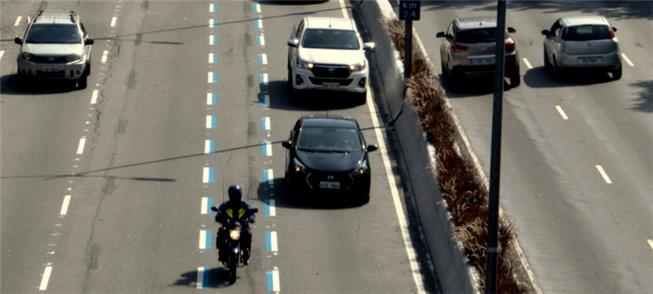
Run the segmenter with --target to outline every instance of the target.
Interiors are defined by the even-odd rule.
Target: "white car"
[[[288,55],[288,80],[291,91],[315,89],[324,90],[342,91],[358,93],[361,100],[364,101],[369,77],[368,63],[365,55],[366,51],[372,51],[375,43],[363,43],[352,19],[325,17],[304,17],[293,29],[288,44],[289,48]]]

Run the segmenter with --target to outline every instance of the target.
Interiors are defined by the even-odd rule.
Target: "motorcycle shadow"
[[[201,288],[224,288],[230,286],[229,279],[229,273],[227,268],[221,267],[215,267],[217,268],[206,269],[202,274],[201,279],[198,279],[198,271],[196,270],[191,271],[181,274],[179,279],[177,279],[174,283],[167,285],[170,287],[174,287],[176,286],[198,288],[198,281],[202,281]]]

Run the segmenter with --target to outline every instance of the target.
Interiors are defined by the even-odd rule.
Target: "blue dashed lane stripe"
[[[215,168],[213,167],[206,167],[204,168],[203,183],[214,183],[215,181],[215,173],[216,175]]]
[[[261,35],[259,36],[257,36],[256,39],[257,44],[259,47],[263,47],[265,43],[264,37]]]
[[[217,104],[217,94],[213,92],[209,92],[208,94],[207,92],[207,105],[209,105],[213,106]]]
[[[257,9],[257,4],[255,3],[251,5],[252,9],[252,12],[256,13],[257,11],[256,7]]]
[[[209,44],[212,45],[217,45],[219,42],[219,36],[215,35],[210,35],[209,38]]]
[[[211,230],[206,230],[205,241],[205,249],[211,249],[212,247],[212,243],[213,235]]]
[[[216,149],[215,148],[215,142],[212,138],[209,143],[209,148],[208,153],[214,153]]]
[[[218,57],[218,53],[213,53],[212,56],[213,57],[212,60],[212,64],[217,64],[219,59]]]
[[[259,76],[259,84],[262,86],[267,86],[268,81],[268,77],[267,73],[260,73]]]
[[[261,65],[263,64],[263,54],[258,54],[258,64]]]
[[[258,97],[259,102],[259,106],[263,108],[266,108],[270,106],[269,95],[267,94],[259,94]]]
[[[271,270],[266,272],[266,283],[268,293],[273,291],[273,274]]]
[[[262,29],[263,27],[262,19],[258,19],[255,21],[255,25],[258,29]]]
[[[271,252],[271,233],[270,231],[266,231],[264,235],[265,243],[266,252],[269,253]]]
[[[269,217],[270,215],[270,210],[269,199],[266,199],[264,202],[264,206],[263,211],[264,209],[264,215],[265,217]]]

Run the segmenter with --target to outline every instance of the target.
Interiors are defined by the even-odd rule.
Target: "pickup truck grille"
[[[348,66],[344,65],[336,65],[320,64],[316,64],[311,71],[315,77],[322,78],[345,78],[349,77],[350,73]]]

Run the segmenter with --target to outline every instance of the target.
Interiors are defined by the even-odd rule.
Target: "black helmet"
[[[231,185],[228,190],[228,194],[230,202],[237,202],[241,201],[242,195],[241,187],[238,185]]]

